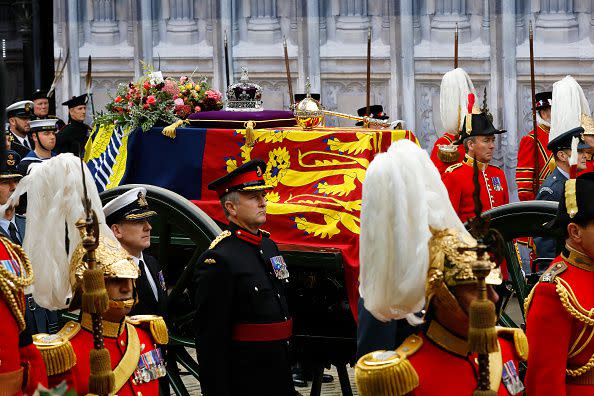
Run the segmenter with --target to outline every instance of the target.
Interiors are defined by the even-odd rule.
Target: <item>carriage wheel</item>
[[[202,252],[207,249],[212,240],[222,232],[219,226],[198,207],[180,195],[160,187],[149,185],[125,185],[100,193],[101,201],[105,204],[123,193],[135,187],[145,187],[147,191],[147,200],[151,208],[159,214],[150,222],[153,227],[150,252],[157,257],[162,267],[168,289],[168,315],[166,319],[170,335],[170,340],[167,350],[167,376],[172,387],[176,394],[185,396],[189,394],[181,379],[178,364],[182,366],[198,380],[198,365],[185,348],[195,348],[192,326],[194,313],[191,292],[187,291],[193,274],[193,266]]]

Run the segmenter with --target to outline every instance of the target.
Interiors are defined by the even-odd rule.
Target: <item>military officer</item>
[[[131,311],[131,315],[154,314],[165,317],[167,302],[167,291],[162,269],[157,260],[144,250],[150,247],[151,226],[148,220],[156,215],[155,211],[151,210],[146,199],[146,189],[142,187],[136,187],[115,198],[104,206],[103,210],[106,217],[106,222],[122,246],[131,256],[140,269],[140,275],[136,283],[138,295],[138,302]]]
[[[591,314],[594,309],[594,209],[592,202],[594,198],[594,173],[588,173],[565,182],[565,192],[561,197],[556,218],[547,226],[561,230],[565,235],[565,246],[560,254],[542,276],[525,302],[526,315],[526,327],[530,352],[526,377],[526,385],[527,395],[589,395],[594,393],[594,342],[591,336],[594,331],[594,321]]]
[[[6,108],[6,115],[9,122],[9,135],[12,141],[11,145],[11,149],[17,152],[22,159],[34,148],[34,143],[29,135],[30,127],[29,123],[31,118],[33,115],[33,109],[34,105],[32,101],[21,101],[14,103]]]
[[[147,315],[132,317],[127,316],[134,304],[134,282],[138,275],[138,268],[126,251],[122,249],[117,241],[100,235],[100,244],[96,251],[98,265],[105,277],[105,285],[109,299],[109,308],[102,316],[103,335],[105,348],[109,351],[112,366],[115,376],[115,385],[114,394],[123,395],[159,395],[158,379],[166,374],[160,345],[167,344],[168,336],[166,325],[162,317]],[[90,369],[90,352],[93,348],[93,327],[90,313],[83,312],[79,322],[69,321],[56,335],[38,334],[34,336],[34,341],[48,367],[49,384],[54,387],[64,381],[78,394],[87,394]],[[86,268],[83,245],[80,243],[72,257],[74,299],[69,309],[78,309],[82,292],[83,273]]]
[[[57,130],[59,130],[65,126],[64,121],[54,115],[49,115],[49,99],[45,90],[37,89],[32,94],[31,99],[34,104],[34,110],[33,108],[34,115],[32,119],[56,119],[56,124]]]
[[[478,163],[479,173],[480,197],[483,211],[508,203],[509,197],[507,183],[504,172],[499,168],[489,164],[495,147],[495,135],[506,131],[495,129],[484,113],[472,113],[465,117],[464,122],[458,143],[463,143],[466,153],[462,162],[448,167],[442,176],[443,182],[447,188],[449,197],[454,209],[460,218],[464,222],[475,215],[475,209],[473,196],[475,187],[473,181],[473,169],[474,157]]]
[[[33,163],[38,163],[49,159],[54,155],[53,151],[56,145],[57,123],[57,119],[38,119],[30,121],[30,135],[35,143],[35,148],[28,153],[19,163],[18,168],[19,172],[23,175],[27,174],[29,166]]]
[[[542,200],[559,202],[564,192],[565,182],[569,179],[570,173],[570,168],[569,159],[571,155],[571,142],[574,137],[581,140],[578,146],[578,159],[577,170],[580,171],[586,169],[587,152],[588,146],[580,139],[583,131],[583,127],[577,127],[562,134],[548,144],[548,149],[552,152],[556,165],[555,169],[545,180],[539,190],[535,200]],[[536,247],[537,256],[541,258],[552,258],[556,256],[555,250],[556,246],[555,240],[550,238],[535,237],[534,240]],[[542,271],[547,268],[541,268]]]
[[[522,201],[535,199],[533,180],[535,168],[535,142],[538,146],[537,150],[538,170],[538,181],[541,185],[555,167],[555,162],[551,151],[547,147],[549,140],[549,134],[551,123],[552,91],[536,93],[535,98],[535,106],[537,121],[536,141],[534,129],[521,139],[518,151],[518,155],[516,173],[516,179],[518,187],[518,197]]]
[[[292,321],[289,314],[285,288],[288,282],[289,272],[282,256],[269,234],[259,228],[266,220],[266,204],[265,191],[273,188],[266,184],[262,176],[267,164],[261,160],[252,160],[209,184],[209,189],[217,192],[229,223],[228,228],[215,239],[208,250],[199,258],[195,273],[196,301],[195,333],[202,391],[205,396],[222,396],[242,394],[280,396],[294,394],[289,355],[289,341],[292,331]]]
[[[86,115],[88,97],[87,93],[82,95],[73,97],[61,105],[68,106],[69,116],[69,121],[67,125],[61,129],[58,135],[55,150],[57,154],[70,152],[77,156],[81,156],[84,151],[84,148],[89,136],[90,127],[84,123]]]
[[[450,166],[461,162],[464,158],[465,153],[463,144],[457,144],[458,135],[467,112],[468,104],[468,95],[476,93],[473,84],[470,78],[463,69],[458,68],[448,72],[443,76],[440,88],[440,114],[444,133],[435,143],[431,152],[431,159],[441,174]]]
[[[396,349],[370,352],[359,359],[355,369],[356,384],[361,396],[439,395],[444,396],[472,395],[477,386],[477,355],[471,351],[471,330],[477,333],[475,314],[480,313],[482,326],[492,326],[489,338],[499,348],[489,356],[489,394],[506,395],[520,395],[523,389],[519,376],[519,361],[526,359],[528,351],[526,338],[521,329],[500,328],[495,330],[495,310],[478,309],[473,304],[477,299],[477,280],[471,266],[478,261],[492,270],[486,279],[488,298],[493,304],[498,298],[493,286],[502,283],[501,274],[486,252],[481,255],[471,248],[478,243],[467,232],[448,200],[444,200],[445,189],[425,152],[413,143],[400,141],[393,144],[387,152],[377,155],[369,166],[363,188],[365,192],[362,203],[360,245],[360,292],[369,311],[380,320],[403,319],[419,322],[418,317],[413,314],[424,308],[423,330],[409,337]],[[385,204],[387,198],[402,205],[396,209],[377,210],[378,205]],[[492,305],[486,300],[481,300],[481,307]]]

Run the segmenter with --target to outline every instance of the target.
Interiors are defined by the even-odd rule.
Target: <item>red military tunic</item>
[[[402,389],[413,389],[406,395],[419,396],[471,396],[477,386],[478,363],[476,353],[469,354],[467,341],[458,337],[434,320],[427,326],[427,330],[407,338],[404,342],[396,351],[398,355],[407,359],[418,377],[418,385],[411,384],[410,379],[413,373],[403,374],[406,370],[395,371],[401,375],[394,378],[392,383],[400,383]],[[524,333],[519,329],[510,329],[498,328],[498,337],[500,350],[489,355],[490,375],[490,386],[499,396],[520,395],[524,387],[519,378],[519,360],[525,361],[528,355],[528,346]],[[510,378],[504,382],[503,378]],[[513,377],[513,384],[509,383]],[[509,372],[514,372],[510,377]]]
[[[526,323],[530,354],[525,382],[528,396],[552,395],[559,396],[577,396],[594,395],[594,369],[588,367],[594,359],[594,340],[592,336],[594,329],[594,318],[592,314],[594,307],[594,260],[576,251],[566,247],[560,256],[556,258],[535,287],[525,303],[527,312]],[[567,374],[566,369],[575,370],[586,365],[584,374],[576,376]]]
[[[439,157],[439,145],[450,145],[457,140],[458,136],[450,133],[446,133],[442,136],[435,142],[430,158],[437,168],[440,174],[443,174],[448,167],[457,163],[461,163],[465,155],[465,150],[463,145],[461,144],[457,146],[459,156],[457,160],[452,162],[443,162]]]
[[[530,131],[527,135],[522,138],[519,146],[516,173],[516,180],[518,188],[518,196],[521,201],[531,200],[535,199],[535,193],[533,190],[533,177],[535,169],[535,156],[534,152],[535,148],[534,131]],[[544,181],[555,167],[555,162],[551,151],[546,148],[549,140],[549,128],[541,124],[537,128],[538,151],[537,156],[538,160],[539,180],[539,186]]]
[[[441,177],[448,191],[449,197],[453,207],[463,223],[475,216],[473,196],[474,192],[473,173],[473,159],[466,155],[462,163],[456,164],[449,167]],[[494,166],[482,163],[479,163],[479,171],[480,197],[483,208],[483,212],[492,208],[509,203],[509,196],[506,178],[504,172],[500,169]]]
[[[118,396],[131,395],[137,396],[144,395],[159,395],[159,379],[151,377],[142,380],[138,370],[144,360],[153,360],[145,356],[159,347],[150,332],[126,321],[121,324],[103,321],[104,346],[110,352],[111,365],[115,375],[115,392]],[[65,340],[69,340],[76,359],[75,361],[64,361],[59,373],[50,373],[49,380],[51,386],[56,386],[66,379],[69,389],[75,390],[77,394],[82,395],[87,394],[90,369],[89,355],[93,345],[92,325],[90,315],[84,313],[81,323],[69,321],[58,334]],[[36,339],[36,344],[43,352],[44,346],[51,342],[52,336],[43,335]],[[165,373],[163,365],[163,369],[158,375],[162,377]]]
[[[24,291],[17,287],[15,293],[5,294],[0,291],[0,383],[1,389],[0,394],[14,395],[33,394],[40,384],[47,387],[47,376],[45,372],[45,366],[40,354],[32,343],[30,335],[25,334],[26,329],[21,331],[16,315],[18,310],[24,316]],[[10,243],[4,238],[0,238],[0,266],[3,270],[0,274],[0,284],[13,284],[9,287],[15,287],[9,277],[1,273],[6,271],[12,276],[24,276],[19,260],[8,252],[6,245]]]

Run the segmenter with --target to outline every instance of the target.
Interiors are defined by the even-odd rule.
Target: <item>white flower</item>
[[[164,80],[164,79],[161,71],[155,71],[157,72],[152,72],[148,74],[148,76],[150,79],[150,83],[153,84],[159,84],[165,81]]]

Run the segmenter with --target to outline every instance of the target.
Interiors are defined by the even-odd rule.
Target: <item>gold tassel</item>
[[[164,135],[172,139],[176,138],[176,129],[181,126],[185,124],[188,124],[190,122],[187,120],[179,120],[175,122],[166,127],[163,128],[162,133]]]
[[[83,274],[83,284],[82,307],[83,312],[93,314],[106,312],[109,304],[109,298],[105,286],[103,269],[87,269]]]
[[[468,337],[468,345],[469,351],[481,354],[488,354],[499,350],[497,332],[495,327],[497,318],[495,311],[495,306],[491,300],[480,300],[476,299],[471,303],[469,311],[469,321],[470,321]]]
[[[104,348],[99,350],[93,348],[90,352],[90,367],[89,388],[89,393],[97,395],[105,395],[113,393],[115,384],[115,377],[111,367],[110,355],[108,350]]]
[[[249,147],[253,147],[255,143],[255,136],[253,130],[255,127],[256,123],[253,121],[248,121],[244,124],[245,126],[245,130],[246,134],[245,135],[246,145]]]

